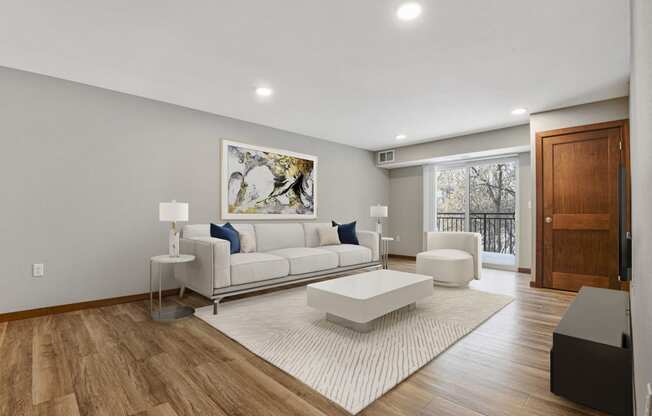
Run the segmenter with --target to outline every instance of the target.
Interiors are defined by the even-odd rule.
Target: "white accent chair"
[[[432,276],[435,284],[445,286],[463,287],[468,285],[472,279],[481,279],[481,237],[480,233],[462,232],[428,232],[426,239],[426,251],[418,254],[416,262],[416,273]]]

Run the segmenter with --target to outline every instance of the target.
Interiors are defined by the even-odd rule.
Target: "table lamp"
[[[388,217],[388,208],[389,207],[380,205],[370,206],[370,216],[376,218],[377,220],[377,232],[382,235],[382,225],[381,218],[385,218]]]
[[[170,257],[179,257],[180,252],[179,249],[179,232],[176,226],[176,221],[188,221],[189,205],[188,203],[178,202],[175,199],[171,202],[161,202],[159,205],[159,218],[161,222],[171,222],[172,224],[169,236],[169,253]]]

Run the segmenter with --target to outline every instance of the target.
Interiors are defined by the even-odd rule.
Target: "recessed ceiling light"
[[[400,134],[396,136],[396,139],[399,140],[403,140],[407,138],[408,137],[404,134]]]
[[[522,115],[526,113],[527,113],[527,109],[523,108],[517,108],[511,111],[513,112],[510,112],[514,115]]]
[[[273,94],[273,90],[271,88],[265,87],[257,87],[255,91],[258,96],[263,97],[268,97],[272,95]]]
[[[398,8],[396,13],[398,18],[402,20],[407,21],[415,19],[422,14],[422,8],[420,4],[415,2],[409,2],[403,4]]]

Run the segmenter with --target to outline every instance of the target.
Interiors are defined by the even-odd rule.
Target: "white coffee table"
[[[307,285],[307,305],[326,313],[326,318],[330,321],[360,332],[369,332],[373,327],[374,320],[400,308],[416,306],[416,301],[433,295],[433,277],[391,270],[378,270],[349,276]]]

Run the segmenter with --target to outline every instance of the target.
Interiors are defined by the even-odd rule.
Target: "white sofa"
[[[230,254],[230,241],[210,237],[210,224],[197,224],[184,226],[181,233],[180,248],[181,253],[196,255],[194,262],[177,265],[175,273],[182,286],[181,294],[186,287],[214,300],[214,312],[217,313],[217,306],[221,299],[225,297],[267,288],[316,279],[350,270],[368,268],[380,268],[379,257],[379,235],[374,231],[356,231],[360,245],[345,244],[319,247],[318,227],[331,227],[330,223],[267,223],[245,224],[233,224],[237,231],[254,233],[256,242],[256,252]]]
[[[462,232],[427,232],[426,247],[427,251],[417,254],[416,273],[432,276],[435,284],[446,286],[466,286],[474,279],[480,279],[482,267],[481,256],[481,237],[480,233]]]

